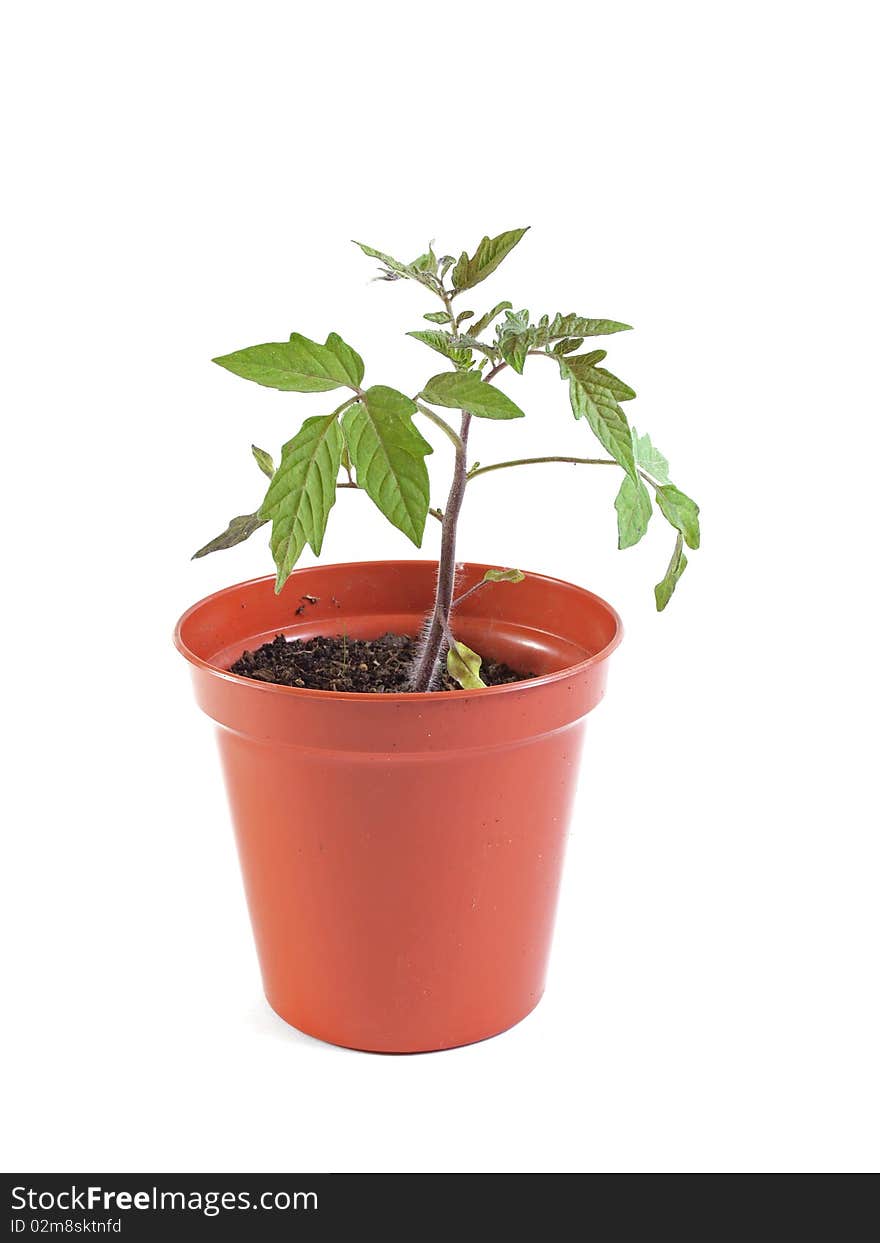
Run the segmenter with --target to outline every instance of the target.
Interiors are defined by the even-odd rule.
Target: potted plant
[[[602,365],[606,350],[587,348],[587,340],[628,329],[624,323],[564,314],[537,318],[503,300],[482,313],[461,305],[524,237],[521,228],[482,240],[471,255],[437,257],[432,248],[408,264],[359,243],[381,266],[380,279],[415,281],[440,302],[413,336],[448,362],[413,397],[381,384],[364,386],[365,363],[336,333],[321,344],[302,335],[225,354],[214,361],[238,376],[285,392],[337,392],[326,414],[307,418],[275,462],[254,446],[257,463],[270,480],[264,501],[194,555],[232,547],[267,524],[277,574],[218,592],[192,607],[177,624],[176,645],[189,661],[199,704],[215,720],[266,996],[283,1019],[318,1038],[360,1049],[403,1052],[449,1048],[494,1035],[524,1018],[541,996],[585,716],[603,695],[609,656],[621,638],[620,620],[609,605],[582,587],[515,569],[456,562],[456,530],[463,499],[475,480],[494,471],[545,462],[583,463],[622,472],[615,503],[621,549],[642,539],[655,505],[674,530],[672,559],[655,590],[657,609],[665,608],[699,539],[698,506],[670,481],[666,458],[630,426],[622,406],[635,392]],[[555,365],[568,385],[573,416],[588,423],[604,452],[593,457],[558,455],[482,465],[467,459],[472,421],[521,418],[525,412],[493,382],[506,369],[520,375],[535,358]],[[418,547],[430,517],[441,528],[439,561],[390,561],[294,569],[307,542],[317,556],[339,487],[360,490]],[[445,506],[432,508],[425,459],[433,450],[419,426],[441,432],[454,445],[454,468]]]

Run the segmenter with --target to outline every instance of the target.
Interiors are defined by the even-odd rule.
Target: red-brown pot
[[[227,672],[240,653],[282,633],[292,638],[345,632],[351,638],[418,632],[433,599],[437,565],[426,560],[325,565],[296,571],[277,597],[271,576],[227,588],[197,603],[180,618],[174,641],[189,663],[199,706],[215,720],[253,928],[268,1002],[283,1019],[303,1031],[338,1045],[383,1052],[429,1051],[463,1045],[500,1033],[528,1015],[542,996],[571,805],[575,790],[585,716],[603,696],[609,656],[621,639],[621,621],[608,603],[576,585],[531,573],[521,583],[489,585],[466,600],[454,617],[455,635],[478,652],[539,675],[521,683],[474,691],[376,695],[313,691],[261,683]],[[487,566],[461,566],[459,592],[480,580]]]

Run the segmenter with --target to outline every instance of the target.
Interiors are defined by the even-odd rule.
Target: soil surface
[[[254,651],[247,651],[230,667],[232,673],[258,680],[282,685],[321,690],[373,693],[400,693],[409,691],[409,675],[415,658],[417,641],[411,637],[388,633],[377,639],[347,639],[343,636],[317,637],[307,640],[288,640],[281,634]],[[535,675],[515,671],[505,664],[484,659],[479,675],[489,687],[517,682]],[[457,690],[461,689],[445,670],[435,690]]]

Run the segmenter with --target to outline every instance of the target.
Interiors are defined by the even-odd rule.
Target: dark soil
[[[377,639],[347,639],[343,637],[317,637],[307,640],[288,640],[281,634],[254,651],[246,651],[231,667],[231,673],[275,684],[321,690],[373,693],[398,693],[409,691],[409,676],[415,658],[417,641],[411,637],[388,633]],[[479,676],[490,687],[521,681],[535,675],[516,671],[504,664],[484,658]],[[447,675],[445,669],[436,690],[460,690],[459,685]]]

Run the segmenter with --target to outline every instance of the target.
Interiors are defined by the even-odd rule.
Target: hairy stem
[[[467,481],[467,443],[471,414],[462,411],[458,446],[456,450],[453,477],[442,522],[441,548],[435,601],[421,653],[412,678],[412,690],[418,692],[428,691],[434,682],[449,630],[449,619],[453,601],[457,524]]]

